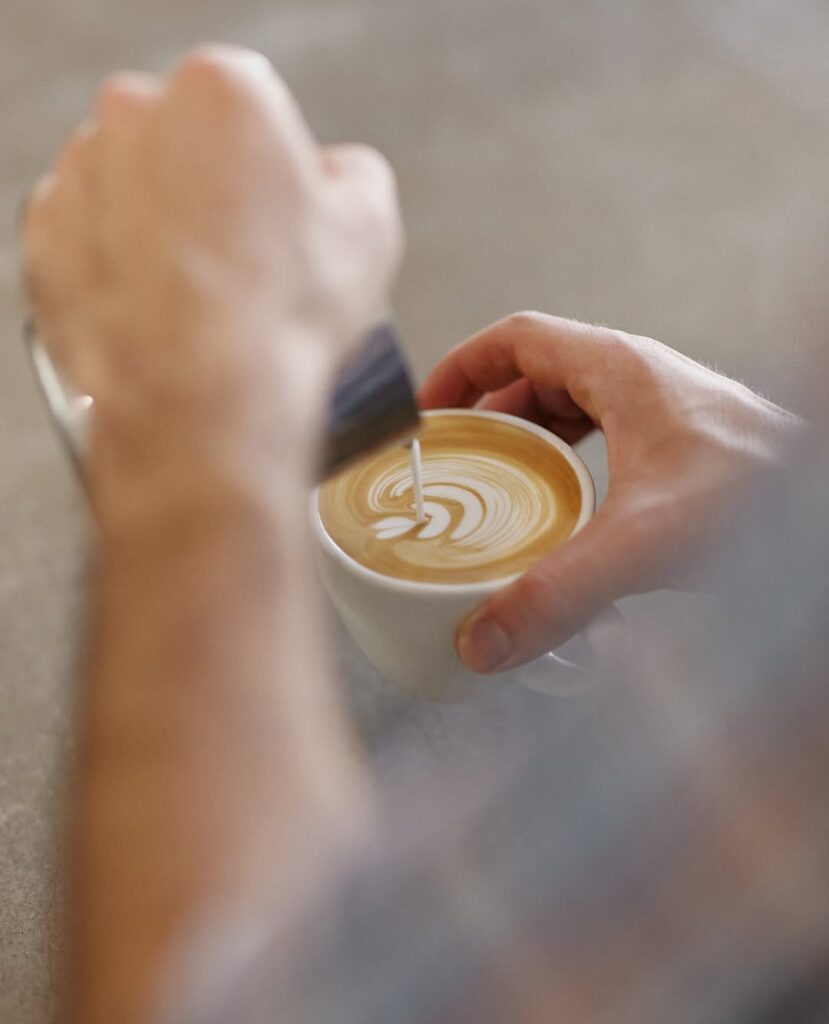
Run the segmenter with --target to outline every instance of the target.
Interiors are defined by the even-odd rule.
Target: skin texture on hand
[[[637,592],[682,584],[752,477],[779,464],[787,443],[803,428],[800,420],[743,387],[654,340],[528,311],[497,322],[456,347],[434,368],[418,394],[422,408],[475,406],[509,413],[539,423],[572,445],[597,428],[606,435],[610,491],[593,519],[582,531],[473,613],[459,628],[457,643],[460,656],[474,671],[502,671],[533,659],[569,639],[614,599]]]
[[[26,205],[21,237],[26,281],[40,335],[75,387],[94,396],[93,436],[86,471],[99,528],[78,717],[79,744],[71,821],[72,960],[69,1017],[80,1024],[135,1024],[187,1006],[210,993],[189,991],[184,977],[216,982],[227,962],[193,962],[194,952],[258,927],[263,916],[289,914],[359,839],[370,809],[370,794],[336,698],[315,583],[307,504],[327,392],[336,365],[385,304],[402,243],[393,179],[382,157],[360,146],[318,148],[286,89],[264,57],[247,51],[213,46],[186,56],[166,78],[121,74],[101,87],[90,120],[74,134]]]
[[[248,51],[210,46],[186,56],[165,79],[133,73],[115,76],[100,87],[90,119],[78,128],[34,190],[21,218],[24,271],[40,334],[76,390],[95,396],[97,429],[92,443],[121,433],[125,439],[118,466],[130,452],[129,480],[143,468],[137,457],[152,448],[153,464],[170,451],[170,440],[188,445],[187,458],[195,458],[210,437],[220,444],[234,431],[265,447],[280,443],[273,429],[273,406],[288,406],[296,431],[316,432],[320,402],[333,366],[383,307],[402,244],[393,178],[382,156],[360,145],[318,148],[286,88],[264,56]],[[102,492],[93,487],[93,499],[107,500],[117,465],[108,465]],[[279,454],[307,453],[293,440]]]

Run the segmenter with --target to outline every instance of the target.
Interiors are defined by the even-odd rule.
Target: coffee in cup
[[[407,451],[401,447],[382,452],[345,471],[321,487],[318,509],[328,535],[346,554],[373,571],[402,580],[456,584],[486,581],[519,574],[573,534],[582,509],[582,486],[569,459],[546,439],[513,422],[477,415],[441,413],[425,416],[420,437],[424,522],[417,523],[412,474]]]
[[[424,413],[421,441],[427,520],[418,527],[407,450],[399,449],[374,456],[329,481],[314,493],[311,510],[323,584],[353,639],[387,680],[425,699],[443,701],[467,700],[491,691],[499,677],[481,677],[462,665],[455,650],[455,634],[460,621],[490,595],[516,579],[529,565],[582,528],[594,514],[595,490],[587,467],[568,445],[541,427],[505,414],[472,410],[443,410]]]

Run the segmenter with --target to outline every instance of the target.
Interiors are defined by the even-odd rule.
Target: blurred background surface
[[[815,322],[817,268],[825,266],[829,180],[829,7],[821,0],[456,0],[200,0],[175,4],[118,0],[7,0],[0,17],[0,666],[0,1016],[6,1024],[38,1024],[55,1019],[54,977],[61,903],[56,871],[77,627],[83,612],[83,550],[88,527],[83,499],[45,414],[18,340],[22,309],[18,294],[13,222],[18,200],[86,109],[99,79],[119,67],[161,70],[183,49],[203,39],[237,41],[263,49],[287,78],[321,141],[366,140],[386,152],[398,172],[410,244],[395,303],[419,377],[446,348],[485,323],[518,308],[537,308],[655,336],[784,402],[797,403],[804,340]],[[411,708],[384,688],[341,636],[342,664],[359,720],[369,740],[392,719],[412,721],[428,757],[448,730],[462,735],[464,709]],[[601,445],[593,441],[585,453],[601,484],[604,472]],[[464,742],[478,741],[472,725]]]

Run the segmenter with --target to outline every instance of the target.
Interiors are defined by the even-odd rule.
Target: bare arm
[[[88,678],[81,710],[82,737],[74,823],[74,1009],[77,1021],[144,1021],[172,956],[187,955],[187,945],[204,929],[234,928],[248,915],[291,912],[289,904],[355,833],[367,796],[334,699],[312,577],[305,523],[307,480],[300,467],[264,464],[239,474],[239,466],[203,465],[181,485],[162,467],[145,481],[148,494],[165,493],[164,509],[149,508],[127,529],[104,530],[97,553],[89,636]],[[301,445],[295,425],[285,416],[284,428]]]
[[[149,1021],[167,1007],[165,986],[206,936],[259,913],[286,914],[359,834],[369,796],[337,705],[313,581],[306,511],[326,393],[338,358],[381,306],[399,244],[391,179],[381,159],[359,148],[317,150],[284,88],[263,59],[245,52],[213,49],[190,56],[164,82],[144,76],[119,77],[101,91],[92,123],[74,136],[28,206],[23,233],[27,272],[41,330],[78,387],[95,395],[95,430],[88,469],[92,500],[100,529],[94,564],[86,671],[80,697],[80,748],[73,819],[71,1019],[87,1024]]]

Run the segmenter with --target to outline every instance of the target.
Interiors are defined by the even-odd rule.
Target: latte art
[[[489,456],[470,454],[465,456],[434,456],[423,468],[423,484],[425,523],[417,525],[412,484],[408,468],[393,471],[375,481],[367,496],[368,506],[380,516],[372,525],[378,539],[392,539],[412,532],[412,540],[423,541],[445,536],[448,543],[439,548],[429,548],[422,553],[425,560],[436,555],[442,560],[466,561],[474,550],[486,550],[490,558],[499,558],[546,527],[545,517],[554,512],[555,494],[543,494],[534,475]],[[384,510],[399,503],[400,499],[411,499],[412,515],[381,517]]]
[[[580,484],[568,460],[543,438],[507,421],[442,413],[427,415],[421,437],[424,522],[418,523],[412,475],[407,452],[403,449],[383,453],[327,482],[320,491],[320,511],[327,533],[348,554],[373,570],[399,578],[440,582],[469,582],[496,578],[520,572],[572,534],[581,509]]]

